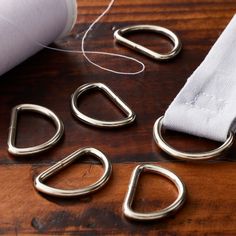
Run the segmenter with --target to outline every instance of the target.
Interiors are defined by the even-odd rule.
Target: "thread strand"
[[[33,40],[27,32],[23,29],[19,27],[13,22],[9,19],[0,14],[1,19],[15,27],[16,30],[20,30],[26,37],[41,47],[58,52],[71,53],[83,54],[84,58],[92,65],[102,70],[116,74],[123,75],[136,75],[141,73],[145,70],[145,66],[144,63],[135,58],[128,56],[120,54],[107,52],[97,51],[90,51],[85,50],[85,45],[86,39],[90,31],[92,31],[94,26],[107,14],[112,7],[115,1],[116,0],[111,0],[105,10],[93,21],[85,32],[82,38],[81,43],[81,50],[68,49],[64,49],[48,46],[41,43],[36,40]],[[119,70],[112,69],[102,66],[95,62],[91,60],[88,56],[88,54],[103,55],[122,58],[122,59],[126,59],[135,62],[141,66],[139,70],[132,72],[119,71]]]

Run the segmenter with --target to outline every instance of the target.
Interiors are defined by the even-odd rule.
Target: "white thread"
[[[207,93],[203,92],[199,92],[190,102],[185,102],[184,104],[191,107],[192,108],[193,108],[213,113],[222,112],[223,108],[227,103],[224,99],[218,99],[215,95],[211,95]],[[217,102],[219,106],[217,107],[219,108],[212,110],[214,109],[204,108],[196,104],[198,99],[199,99],[200,96],[203,96],[211,99]],[[221,107],[219,103],[223,104],[221,105]]]
[[[126,75],[136,75],[141,73],[145,70],[145,66],[144,63],[132,57],[126,56],[121,54],[104,52],[98,51],[86,51],[84,46],[86,38],[88,34],[96,24],[100,21],[102,17],[106,15],[113,5],[115,1],[116,0],[111,0],[106,9],[99,16],[99,17],[94,20],[87,30],[86,30],[81,42],[81,51],[79,50],[62,49],[53,47],[47,46],[35,40],[31,39],[31,38],[23,29],[19,27],[10,20],[5,17],[1,15],[0,16],[2,19],[9,23],[13,26],[18,30],[21,30],[22,34],[23,32],[27,38],[31,40],[35,43],[44,48],[60,52],[71,53],[76,53],[83,54],[83,55],[89,63],[101,69],[115,74]],[[133,61],[141,65],[141,69],[137,71],[133,72],[124,72],[111,69],[102,66],[96,63],[89,58],[86,54],[92,54],[105,55],[109,56],[118,57],[129,60]]]
[[[192,109],[196,109],[201,110],[206,112],[210,112],[216,114],[217,112],[221,112],[222,110],[222,108],[221,108],[217,111],[212,110],[198,106],[198,105],[186,102],[184,104],[192,108]]]
[[[220,105],[220,103],[223,104],[224,107],[227,103],[225,100],[226,99],[218,99],[216,96],[208,94],[204,92],[199,92],[190,102],[186,102],[185,104],[189,104],[196,105],[196,103],[200,96],[209,98],[213,100]]]
[[[141,65],[142,67],[142,69],[136,72],[121,72],[114,70],[109,69],[101,66],[96,63],[95,63],[87,57],[86,52],[84,49],[84,46],[85,40],[89,32],[97,22],[99,22],[102,17],[106,15],[111,8],[115,1],[116,0],[111,0],[107,7],[104,11],[89,27],[85,33],[82,39],[81,52],[82,50],[83,55],[89,63],[99,68],[113,73],[127,75],[133,75],[138,74],[143,72],[145,68],[145,65],[140,61],[134,58],[119,54],[109,53],[103,54],[105,53],[101,53],[99,54],[107,55],[116,56],[127,59],[135,61]]]
[[[211,95],[204,92],[203,92],[199,93],[199,97],[200,95],[200,94],[206,97],[208,97],[214,100],[216,100],[216,102],[221,103],[227,104],[225,103],[227,103],[225,99],[221,99],[216,97],[215,95]]]

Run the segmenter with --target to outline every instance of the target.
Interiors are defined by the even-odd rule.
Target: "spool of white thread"
[[[0,75],[8,71],[34,54],[43,48],[40,44],[47,45],[69,33],[75,24],[77,16],[77,5],[76,0],[22,0],[18,1],[14,0],[1,0],[0,5]]]

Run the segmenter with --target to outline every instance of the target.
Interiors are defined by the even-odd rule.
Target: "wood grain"
[[[34,190],[32,182],[34,177],[48,166],[15,165],[11,166],[0,166],[1,178],[0,183],[2,187],[0,194],[1,201],[0,210],[5,214],[1,221],[1,232],[6,233],[18,232],[20,234],[35,234],[44,233],[57,235],[77,232],[81,235],[109,235],[114,234],[121,235],[125,234],[132,235],[154,235],[160,232],[164,235],[180,235],[191,234],[202,235],[204,231],[211,235],[234,234],[236,228],[235,224],[236,218],[235,212],[236,200],[235,164],[229,163],[206,164],[166,163],[154,163],[170,169],[180,176],[185,182],[188,189],[188,199],[185,205],[176,215],[157,222],[145,223],[130,222],[123,217],[121,209],[131,172],[138,163],[126,164],[114,164],[112,179],[103,189],[95,194],[86,197],[64,200],[40,195]],[[153,175],[145,175],[141,177],[135,201],[135,208],[141,211],[154,210],[165,206],[175,198],[177,192],[168,182]],[[92,182],[100,176],[102,170],[96,166],[75,164],[50,181],[50,185],[63,186],[69,188],[82,186]]]
[[[146,69],[144,73],[136,76],[121,76],[102,71],[88,64],[80,54],[67,54],[46,50],[42,51],[0,78],[0,214],[0,235],[37,235],[41,234],[52,235],[236,235],[236,185],[235,162],[236,144],[227,155],[211,162],[191,164],[173,160],[159,149],[153,141],[152,128],[156,119],[163,114],[188,77],[201,62],[207,53],[236,11],[236,2],[232,0],[163,0],[117,0],[111,10],[89,35],[86,45],[87,50],[100,50],[134,56],[145,63]],[[132,170],[137,165],[144,162],[151,162],[168,168],[180,176],[186,184],[188,191],[188,199],[185,205],[175,216],[159,221],[147,223],[133,222],[126,220],[122,215],[122,204]],[[104,152],[113,164],[113,174],[111,179],[103,189],[95,194],[69,200],[48,197],[37,193],[33,187],[33,180],[36,175],[51,165],[79,148],[85,146],[92,146]],[[22,103],[33,103],[47,107],[59,115],[65,124],[65,134],[62,141],[53,149],[35,156],[15,158],[7,153],[7,138],[11,108]],[[88,82],[102,82],[106,84],[124,100],[137,113],[137,121],[128,127],[115,130],[103,130],[84,125],[72,116],[70,108],[70,97],[77,87]],[[139,23],[161,25],[175,31],[180,37],[183,43],[183,50],[177,58],[167,63],[157,63],[114,43],[112,34],[114,30],[120,27]],[[135,209],[143,211],[155,210],[168,205],[176,196],[175,188],[163,178],[152,175],[145,175],[141,178],[134,205]],[[20,118],[18,130],[17,145],[22,146],[35,145],[45,140],[53,133],[54,129],[50,122],[30,113],[23,113]],[[79,15],[76,27],[71,35],[57,42],[58,47],[80,49],[81,34],[108,4],[107,0],[92,1],[80,0],[78,4]],[[94,160],[88,161],[84,160],[82,164],[77,163],[50,180],[49,184],[71,188],[88,184],[98,178],[102,170]],[[98,92],[84,97],[80,104],[82,110],[92,116],[114,119],[121,117],[120,112]],[[205,150],[215,147],[220,144],[169,131],[164,134],[169,143],[180,149],[192,151]],[[157,51],[167,51],[171,45],[164,38],[151,34],[134,34],[131,38]],[[138,69],[136,64],[118,59],[91,55],[92,59],[110,68],[125,71],[134,71]],[[73,38],[77,33],[78,39]]]

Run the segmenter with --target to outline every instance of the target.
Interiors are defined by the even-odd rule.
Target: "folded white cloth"
[[[187,82],[166,111],[163,122],[164,126],[170,129],[218,141],[225,141],[230,130],[235,132],[236,104],[236,17],[235,15],[229,24],[212,48],[204,60],[189,78]]]

